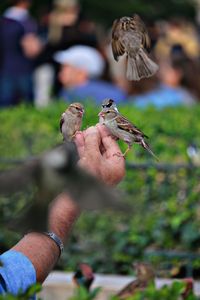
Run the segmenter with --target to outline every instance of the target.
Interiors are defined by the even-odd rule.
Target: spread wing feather
[[[120,30],[120,20],[118,19],[113,22],[112,31],[112,40],[111,44],[114,58],[117,62],[118,61],[118,57],[124,54],[125,53],[125,49],[122,43],[121,43],[119,34]]]
[[[135,14],[134,13],[133,18],[134,22],[137,27],[137,29],[140,33],[141,31],[142,37],[142,46],[147,49],[149,49],[151,45],[151,41],[145,24],[142,20],[139,15]]]

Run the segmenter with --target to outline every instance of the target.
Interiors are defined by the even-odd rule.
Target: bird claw
[[[118,153],[114,153],[113,156],[122,157],[125,159],[125,155],[120,152],[116,152]]]
[[[81,133],[81,131],[77,131],[73,134],[72,138],[73,140],[76,136],[76,135]]]

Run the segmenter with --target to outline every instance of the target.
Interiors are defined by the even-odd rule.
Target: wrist
[[[34,232],[32,232],[25,235],[12,249],[13,249],[20,252],[26,256],[32,263],[36,271],[37,281],[39,282],[43,282],[44,280],[55,265],[60,255],[60,251],[58,247],[54,241],[47,236],[46,236],[42,233]]]
[[[43,232],[43,234],[47,236],[53,241],[54,241],[54,242],[57,246],[60,252],[60,256],[61,255],[64,249],[64,246],[62,240],[53,232],[49,232],[50,231],[46,232]]]

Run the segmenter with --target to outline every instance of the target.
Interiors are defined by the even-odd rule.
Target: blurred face
[[[17,6],[27,9],[29,9],[31,5],[31,1],[26,0],[22,0],[17,2]]]
[[[161,82],[167,85],[172,87],[176,87],[179,86],[182,78],[182,74],[180,70],[177,69],[172,67],[171,65],[167,63],[164,63],[160,65],[159,75],[160,75]]]
[[[68,87],[74,87],[74,86],[82,84],[87,81],[87,75],[85,71],[75,67],[71,65],[65,64],[66,65],[62,65],[58,76],[59,76],[59,79],[63,86],[67,88]]]

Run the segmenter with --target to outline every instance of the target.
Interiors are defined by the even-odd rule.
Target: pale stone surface
[[[47,278],[43,285],[43,291],[40,293],[40,297],[44,300],[67,300],[73,293],[74,285],[72,279],[73,274],[69,273],[54,271]],[[102,287],[102,290],[97,300],[106,300],[109,295],[114,294],[127,284],[135,278],[130,276],[107,275],[95,274],[95,280],[92,287]],[[166,279],[156,279],[156,286],[159,288],[166,284],[168,285],[172,283],[172,280]],[[195,280],[194,286],[194,290],[196,295],[200,296],[200,282]]]

